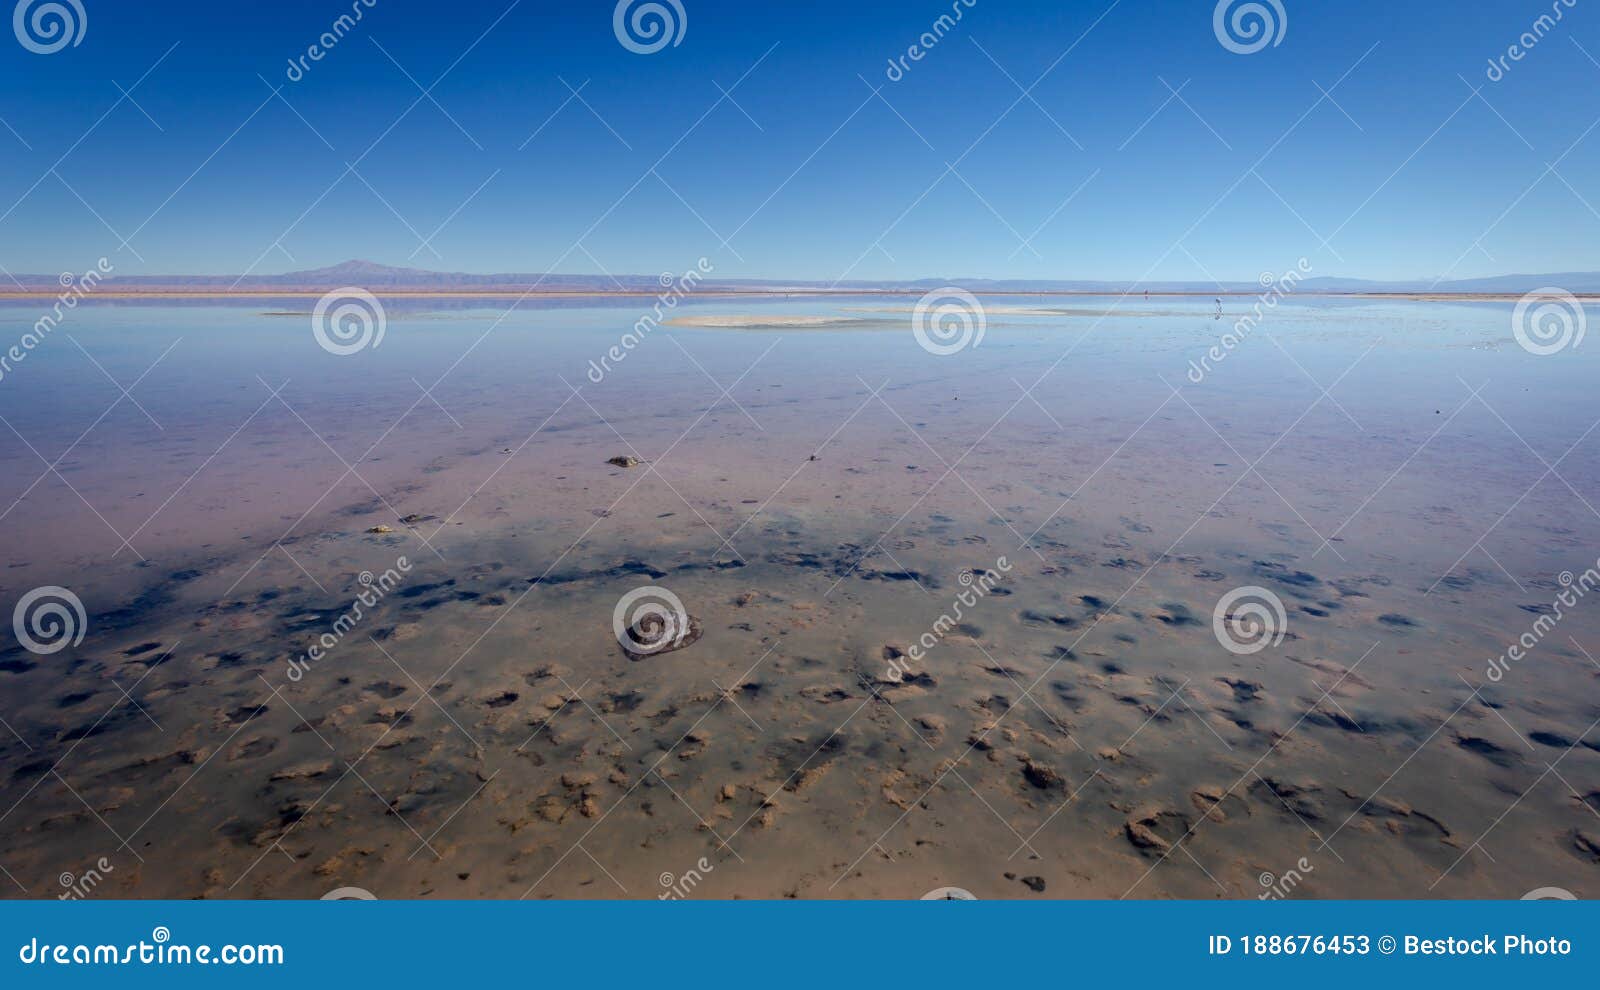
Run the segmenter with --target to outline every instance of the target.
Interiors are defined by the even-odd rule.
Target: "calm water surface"
[[[92,305],[75,311],[0,382],[0,599],[9,610],[37,587],[67,588],[84,604],[83,640],[49,655],[0,649],[0,890],[41,898],[102,861],[119,896],[313,897],[350,885],[387,897],[655,897],[692,875],[700,896],[911,897],[952,885],[985,897],[1517,897],[1538,886],[1593,887],[1600,864],[1600,620],[1586,598],[1554,618],[1550,605],[1600,557],[1600,357],[1591,345],[1536,358],[1511,337],[1512,305],[1303,299],[1286,302],[1204,375],[1190,370],[1251,302],[1169,299],[987,297],[983,341],[948,357],[926,353],[910,333],[910,299],[699,301],[682,313],[855,319],[853,326],[654,330],[596,383],[588,371],[645,311],[645,302],[473,308],[391,303],[381,345],[342,357],[318,347],[304,300],[229,306]],[[686,648],[633,661],[612,633],[618,599],[644,585],[670,590],[702,634]],[[1212,626],[1217,605],[1240,587],[1269,593],[1281,638],[1252,653],[1225,650]],[[0,307],[7,347],[39,317],[32,306]],[[1537,645],[1490,676],[1490,664],[1526,633]],[[388,570],[383,596],[351,619],[352,603]],[[313,664],[291,667],[327,635],[336,641]]]

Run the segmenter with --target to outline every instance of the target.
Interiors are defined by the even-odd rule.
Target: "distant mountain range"
[[[654,294],[664,291],[664,281],[677,275],[500,274],[445,273],[353,260],[329,267],[271,275],[106,275],[99,290],[127,293],[226,293],[247,294],[306,293],[354,285],[378,293],[520,293],[525,291],[597,294],[633,293]],[[1264,290],[1259,282],[1159,282],[1135,283],[1114,281],[929,278],[907,281],[850,280],[838,282],[706,277],[687,283],[692,292],[737,292],[744,293],[891,292],[918,293],[952,284],[979,293],[1054,293],[1257,294]],[[1521,274],[1432,282],[1428,280],[1380,281],[1321,276],[1302,279],[1294,291],[1335,294],[1390,293],[1477,294],[1519,294],[1554,286],[1575,294],[1600,294],[1600,271],[1543,274]],[[60,275],[15,275],[13,284],[29,292],[54,294],[63,290]],[[9,287],[0,280],[0,294]]]

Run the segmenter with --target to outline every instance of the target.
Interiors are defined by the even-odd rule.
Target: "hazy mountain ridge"
[[[677,272],[660,275],[622,275],[438,272],[353,259],[332,266],[273,275],[106,275],[100,288],[126,292],[302,292],[356,286],[375,291],[436,292],[508,292],[653,293],[665,291],[664,281],[680,278]],[[1255,294],[1265,290],[1259,282],[1164,281],[1141,283],[1095,280],[1066,280],[951,278],[828,281],[705,277],[684,284],[693,291],[773,292],[921,292],[953,285],[975,292],[1006,293],[1053,292],[1105,293],[1204,293]],[[1425,279],[1389,281],[1320,276],[1300,279],[1298,291],[1325,293],[1519,294],[1554,286],[1576,294],[1600,293],[1600,271],[1539,274],[1517,274],[1433,282]],[[62,291],[60,275],[12,275],[15,284],[30,292]]]

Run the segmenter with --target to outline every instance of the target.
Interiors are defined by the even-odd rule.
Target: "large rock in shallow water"
[[[694,644],[703,636],[703,627],[698,619],[685,613],[666,615],[651,613],[642,616],[632,625],[625,628],[620,638],[621,646],[629,659],[635,661],[676,651]]]

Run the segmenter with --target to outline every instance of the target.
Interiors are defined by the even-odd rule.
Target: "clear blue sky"
[[[1600,180],[1600,19],[1600,7],[1581,0],[1497,83],[1486,68],[1553,6],[1547,1],[1280,0],[1288,18],[1280,44],[1246,56],[1218,43],[1210,0],[981,0],[897,83],[885,71],[952,2],[681,0],[688,17],[681,44],[647,56],[627,51],[614,35],[612,0],[464,0],[448,4],[379,0],[328,54],[292,83],[287,69],[352,1],[279,0],[269,4],[80,0],[88,17],[80,45],[38,55],[0,34],[0,266],[12,272],[80,271],[105,254],[121,273],[275,273],[356,258],[442,270],[660,273],[710,257],[718,274],[828,279],[930,277],[1249,279],[1309,257],[1317,274],[1383,278],[1600,269]]]

